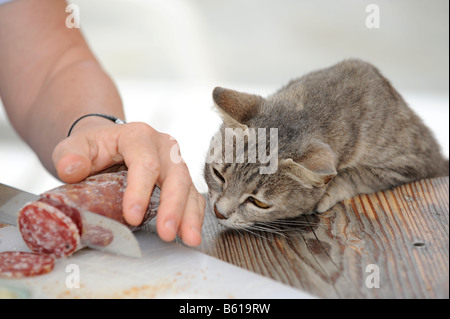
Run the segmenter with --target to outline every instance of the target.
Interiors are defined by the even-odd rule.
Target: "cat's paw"
[[[338,201],[330,195],[329,194],[325,194],[319,202],[317,206],[316,211],[320,213],[323,213],[331,209]]]

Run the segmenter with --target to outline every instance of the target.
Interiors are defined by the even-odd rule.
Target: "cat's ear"
[[[318,187],[323,187],[337,174],[336,169],[336,156],[327,144],[320,142],[310,145],[305,153],[299,158],[294,160],[290,158],[281,160],[279,164],[284,173],[300,183],[305,187],[309,188]]]
[[[223,120],[227,126],[234,127],[240,127],[245,129],[248,121],[257,114],[264,99],[261,96],[239,92],[234,90],[227,89],[219,87],[216,87],[213,91],[213,99],[217,107],[221,114]]]

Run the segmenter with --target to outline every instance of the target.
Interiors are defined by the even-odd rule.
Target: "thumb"
[[[78,182],[89,176],[91,172],[91,162],[89,158],[89,150],[88,146],[83,147],[83,144],[78,143],[74,143],[73,138],[69,138],[60,142],[55,148],[52,155],[54,165],[56,169],[58,176],[63,182],[70,183]]]

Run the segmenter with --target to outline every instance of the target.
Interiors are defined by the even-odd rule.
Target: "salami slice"
[[[35,252],[47,254],[57,257],[62,257],[70,255],[80,246],[81,238],[79,229],[73,220],[69,216],[65,215],[63,211],[48,203],[40,201],[36,201],[28,204],[20,211],[18,223],[19,229],[25,242],[30,249]]]
[[[81,248],[81,235],[87,234],[101,245],[108,245],[112,240],[111,234],[102,229],[83,229],[82,221],[78,209],[87,210],[118,221],[128,226],[131,230],[135,230],[143,226],[155,216],[159,201],[159,188],[155,187],[153,194],[142,224],[136,227],[128,225],[122,216],[122,202],[126,184],[127,171],[122,171],[92,176],[79,183],[63,185],[42,194],[40,200],[29,203],[19,211],[18,224],[24,241],[32,251],[49,254],[58,257],[66,257]]]
[[[21,278],[42,275],[50,272],[54,267],[54,258],[50,256],[36,253],[26,252],[14,252],[11,251],[7,252],[0,252],[0,278]]]

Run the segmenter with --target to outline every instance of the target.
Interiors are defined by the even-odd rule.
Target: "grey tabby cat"
[[[441,156],[440,148],[430,131],[407,105],[399,94],[374,66],[366,62],[351,59],[306,75],[289,83],[274,94],[266,98],[217,87],[213,93],[213,99],[224,121],[216,137],[211,144],[210,157],[204,168],[204,176],[208,186],[209,205],[223,225],[237,229],[250,227],[256,223],[269,223],[279,219],[291,218],[314,212],[325,212],[338,202],[362,193],[370,193],[420,179],[449,175],[449,162]],[[225,149],[215,155],[211,152],[219,141],[222,145],[226,128],[278,128],[278,167],[274,174],[261,174],[260,169],[262,163],[252,162],[225,161]],[[245,154],[249,159],[256,148],[246,144]],[[265,147],[269,151],[268,138]]]

